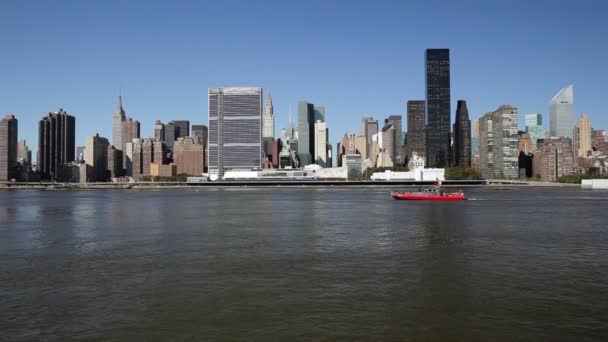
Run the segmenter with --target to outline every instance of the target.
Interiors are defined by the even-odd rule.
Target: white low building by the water
[[[399,181],[399,180],[424,181],[434,181],[438,180],[441,181],[445,180],[445,169],[441,168],[417,168],[413,170],[405,172],[397,172],[388,170],[384,172],[377,172],[372,174],[371,179],[374,180]]]

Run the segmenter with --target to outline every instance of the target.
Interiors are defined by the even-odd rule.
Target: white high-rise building
[[[550,102],[549,110],[550,112],[550,137],[565,137],[572,138],[573,126],[573,101],[574,103],[573,85],[569,85],[561,90],[554,97]]]
[[[262,137],[267,138],[274,138],[275,125],[275,121],[272,100],[271,96],[269,91],[265,99],[265,104],[263,118],[263,122]]]
[[[208,116],[209,120],[208,137],[208,164],[209,174],[215,177],[223,177],[225,171],[234,170],[249,170],[261,168],[262,164],[262,109],[263,105],[262,94],[262,88],[254,87],[227,87],[223,88],[209,88],[209,99]]]
[[[315,163],[323,167],[327,167],[327,128],[326,123],[321,121],[322,120],[317,120],[314,126],[315,132],[315,138],[314,147],[315,145],[314,152],[315,150],[314,163]]]
[[[114,145],[116,149],[123,149],[122,132],[122,122],[124,122],[126,118],[125,116],[125,112],[122,106],[122,100],[120,95],[118,99],[118,104],[112,118],[112,145]]]

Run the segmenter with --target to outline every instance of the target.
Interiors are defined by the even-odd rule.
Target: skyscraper
[[[265,157],[269,160],[272,160],[272,155],[273,143],[274,139],[269,137],[263,137],[262,140],[262,147],[263,157]]]
[[[19,140],[17,146],[17,162],[22,164],[22,166],[31,166],[31,152],[28,147],[26,143],[26,140]]]
[[[315,123],[320,120],[321,122],[325,122],[325,119],[326,115],[325,106],[315,105],[314,108],[314,121]]]
[[[152,149],[153,159],[151,162],[153,162],[159,165],[163,165],[167,163],[168,162],[167,157],[167,147],[165,141],[155,139],[152,141],[153,145]]]
[[[567,137],[572,138],[573,120],[573,101],[574,103],[573,85],[569,85],[556,94],[550,102],[549,110],[550,112],[550,137]]]
[[[480,170],[483,176],[487,178],[493,178],[503,176],[514,178],[519,177],[518,158],[518,109],[509,105],[503,105],[493,112],[486,113],[479,121],[480,138],[479,157]]]
[[[314,163],[323,167],[327,167],[327,160],[328,162],[327,153],[327,130],[326,123],[319,120],[315,124],[315,133],[314,148],[315,152],[314,157]]]
[[[387,124],[392,125],[395,129],[395,141],[396,147],[398,147],[404,144],[404,142],[402,138],[402,116],[400,115],[392,115],[385,119],[385,124]]]
[[[108,177],[108,151],[109,143],[107,139],[96,134],[87,137],[85,147],[85,155],[84,159],[86,164],[92,167],[95,181],[106,181]]]
[[[122,126],[122,122],[124,122],[126,118],[125,116],[125,112],[122,106],[122,100],[120,95],[118,98],[118,104],[112,118],[112,144],[118,149],[123,149],[125,143],[131,141],[123,141]]]
[[[525,117],[525,126],[528,127],[538,126],[542,125],[542,114],[538,113],[532,113],[530,114],[526,114]]]
[[[573,135],[573,145],[575,157],[583,157],[587,156],[588,151],[592,151],[592,128],[587,114],[582,114],[580,118],[574,128]]]
[[[572,139],[560,137],[558,138],[551,138],[545,139],[536,152],[533,161],[533,175],[539,178],[543,181],[557,181],[557,179],[563,176],[568,176],[574,174],[574,158],[571,140]]]
[[[477,119],[472,122],[472,126],[471,149],[471,167],[475,169],[479,170],[479,157],[480,135],[480,121],[481,120]]]
[[[426,160],[425,135],[425,100],[411,100],[407,102],[407,128],[408,132],[407,139],[407,147],[406,151],[410,159],[415,152],[420,157],[424,157]]]
[[[392,159],[395,165],[402,165],[403,161],[401,159],[401,151],[403,143],[402,134],[402,117],[399,115],[390,115],[385,121],[385,126],[388,125],[392,126],[395,129],[393,130],[394,134],[393,140],[394,142]]]
[[[118,98],[118,103],[112,119],[112,145],[118,150],[123,151],[122,158],[123,168],[127,170],[127,164],[132,162],[125,152],[127,142],[132,144],[132,140],[140,137],[140,125],[139,121],[134,120],[130,117],[126,117],[124,109],[122,105],[122,99],[120,95]],[[119,169],[118,174],[123,174]]]
[[[208,127],[204,125],[192,125],[192,136],[196,138],[197,138],[199,143],[205,146],[207,146],[208,134]]]
[[[66,164],[70,162],[74,161],[75,147],[75,117],[67,114],[62,108],[58,111],[49,113],[39,121],[39,133],[37,166],[42,179],[54,179],[57,177],[58,165]]]
[[[173,154],[176,167],[176,174],[187,174],[191,176],[201,176],[204,171],[204,145],[199,142],[197,138],[191,137],[181,137],[174,143],[174,150]]]
[[[175,120],[170,123],[176,126],[175,140],[180,137],[185,137],[190,136],[190,122],[187,120]]]
[[[542,115],[539,113],[533,113],[531,114],[525,114],[525,130],[529,135],[535,148],[539,147],[538,146],[538,140],[546,138],[546,131],[543,125],[542,119]]]
[[[272,99],[269,91],[265,99],[265,102],[263,118],[263,123],[262,138],[274,138],[275,126],[275,122],[273,106]]]
[[[132,142],[132,139],[139,138],[140,126],[139,122],[128,117],[126,117],[124,109],[122,105],[122,99],[119,95],[117,107],[114,113],[112,123],[112,145],[118,150],[123,151],[122,156],[123,168],[127,168],[127,161],[126,154],[124,153],[126,144]],[[122,173],[119,169],[118,174]]]
[[[124,151],[118,150],[114,145],[109,145],[107,155],[108,153],[108,177],[112,178],[119,177],[123,175],[123,161]]]
[[[127,155],[131,161],[131,168],[127,167],[128,172],[127,175],[136,178],[143,176],[143,139],[136,138],[138,139],[133,139],[132,143],[128,143],[132,146],[127,151]]]
[[[450,58],[449,49],[426,49],[426,57],[426,145],[426,166],[433,168],[442,168],[450,165],[450,130],[451,126],[450,91]]]
[[[479,119],[477,119],[472,122],[472,130],[471,147],[472,155],[478,154],[479,144],[480,131],[479,126]]]
[[[127,143],[132,143],[133,139],[140,139],[140,122],[132,119],[133,118],[128,117],[122,122],[121,129],[121,133],[122,139],[121,137],[122,146],[121,150],[125,151]],[[126,152],[123,156],[123,167],[127,170],[127,164],[132,162],[128,159],[130,158]]]
[[[362,135],[365,136],[366,144],[365,149],[365,153],[364,155],[366,159],[370,159],[372,155],[373,136],[378,134],[379,130],[379,125],[377,120],[373,119],[373,117],[364,117],[362,120]]]
[[[298,154],[300,161],[300,166],[303,167],[313,163],[314,151],[314,126],[315,108],[313,104],[301,100],[298,104]]]
[[[453,161],[455,166],[466,167],[471,167],[471,122],[469,118],[467,106],[465,100],[459,100],[457,104],[457,108],[455,121],[453,130],[454,138],[454,156]]]
[[[379,133],[378,135],[380,139],[379,143],[383,153],[386,154],[383,156],[390,158],[391,163],[394,165],[396,164],[396,154],[397,156],[396,149],[395,141],[396,135],[394,126],[390,124],[385,124],[380,135]]]
[[[17,178],[18,131],[18,121],[14,115],[6,115],[0,122],[0,181],[8,181]]]
[[[298,104],[298,133],[297,131],[298,146],[297,150],[300,161],[300,168],[315,162],[315,145],[317,130],[316,132],[315,125],[317,121],[325,122],[325,106],[318,106],[301,100]]]
[[[160,121],[162,120],[156,120],[154,127],[154,136],[155,140],[158,140],[165,141],[165,125]]]
[[[261,167],[262,149],[261,143],[262,129],[262,88],[254,87],[228,87],[224,88],[209,88],[209,127],[208,166],[210,174],[222,177],[226,170],[236,169],[247,170]]]
[[[342,167],[342,160],[345,155],[362,154],[360,150],[357,149],[357,140],[360,139],[363,143],[363,150],[365,147],[364,141],[365,143],[364,137],[359,136],[355,133],[345,133],[344,136],[340,142],[337,147],[337,165]]]
[[[164,140],[168,149],[172,150],[174,141],[176,140],[179,135],[179,128],[173,123],[175,122],[169,122],[168,124],[164,125]]]
[[[147,176],[151,175],[151,164],[156,162],[155,159],[155,153],[154,144],[155,140],[147,138],[142,140],[140,147],[141,151],[141,161],[140,166],[141,176]],[[134,150],[137,149],[137,146],[134,146]],[[135,177],[135,170],[134,175]]]

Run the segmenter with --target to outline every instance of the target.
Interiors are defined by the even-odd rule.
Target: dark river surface
[[[356,341],[416,340],[435,341],[608,341],[608,193],[574,188],[516,188],[501,191],[490,188],[474,188],[464,191],[473,200],[462,202],[411,202],[391,200],[388,188],[243,188],[239,189],[116,190],[71,192],[33,191],[0,191],[0,340],[187,341],[243,340],[258,341],[333,340]]]

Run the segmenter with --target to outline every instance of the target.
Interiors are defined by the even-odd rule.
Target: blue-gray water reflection
[[[72,192],[25,191],[0,192],[0,330],[5,340],[317,340],[321,339],[368,340],[606,340],[608,315],[608,193],[571,189],[469,189],[466,194],[474,200],[457,203],[396,202],[388,197],[390,189],[359,189],[247,188],[144,191],[94,191]]]

